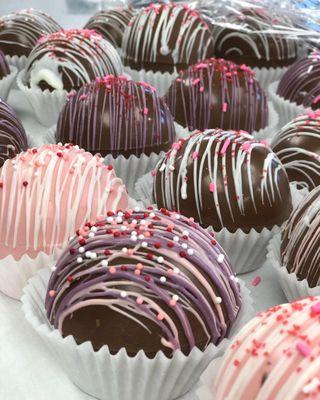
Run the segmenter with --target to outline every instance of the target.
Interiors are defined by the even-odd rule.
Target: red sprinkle
[[[24,187],[27,187],[28,186],[28,182],[26,181],[24,181],[23,184]]]
[[[261,282],[261,278],[260,276],[256,276],[252,281],[253,282],[251,282],[253,286],[258,286]]]

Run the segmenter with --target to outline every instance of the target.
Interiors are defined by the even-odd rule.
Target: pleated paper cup
[[[276,81],[271,84],[268,91],[270,100],[272,101],[275,108],[279,116],[279,128],[281,128],[288,123],[300,115],[308,113],[312,109],[306,108],[301,105],[297,105],[296,103],[290,101],[283,98],[277,94],[277,89],[280,82]]]
[[[14,56],[6,55],[6,59],[9,65],[11,65],[17,68],[19,72],[24,69],[27,63],[27,57],[25,56]]]
[[[18,300],[22,297],[23,289],[29,279],[45,266],[52,267],[62,252],[62,249],[56,248],[51,256],[41,251],[34,259],[27,255],[22,256],[18,261],[10,255],[1,260],[0,261],[0,291],[6,295],[14,299]]]
[[[130,68],[129,66],[124,67],[124,72],[131,77],[133,81],[138,82],[145,82],[154,87],[157,91],[160,96],[164,96],[168,90],[173,80],[178,77],[178,73],[176,72],[171,73],[167,72],[162,73],[160,72],[147,71],[143,69],[138,71]]]
[[[287,70],[289,68],[285,67],[269,68],[264,67],[262,68],[261,68],[256,67],[252,68],[255,73],[255,78],[266,92],[267,94],[270,85],[275,81],[279,81],[284,74]]]
[[[134,357],[129,357],[124,348],[114,355],[110,353],[108,347],[104,345],[99,351],[95,351],[89,341],[78,346],[72,336],[63,338],[58,330],[54,329],[47,319],[44,304],[48,281],[50,276],[50,270],[46,268],[38,272],[36,276],[30,279],[22,297],[23,308],[26,318],[50,349],[73,383],[85,392],[99,399],[106,400],[169,400],[176,399],[189,391],[197,382],[202,373],[213,359],[222,355],[231,339],[225,339],[217,346],[211,345],[203,352],[195,347],[187,357],[180,351],[176,351],[171,359],[167,357],[160,351],[153,359],[148,358],[142,350]],[[250,292],[240,280],[243,303],[237,319],[231,331],[230,337],[234,336],[254,314]]]
[[[47,127],[50,127],[57,123],[59,115],[67,99],[68,93],[66,90],[55,90],[51,92],[47,89],[43,91],[39,88],[30,88],[24,83],[23,78],[25,74],[25,70],[22,70],[18,75],[17,79],[17,83],[18,87],[25,96],[31,107],[33,111],[35,117],[40,124]]]
[[[18,70],[15,66],[11,65],[10,66],[10,73],[6,76],[1,79],[0,80],[0,98],[6,101],[9,95],[9,93],[15,82],[18,71]]]
[[[267,257],[273,268],[276,274],[281,287],[285,295],[289,302],[310,296],[320,296],[320,286],[315,287],[311,289],[306,279],[299,281],[295,273],[290,273],[284,265],[282,265],[281,258],[281,233],[279,233],[270,240],[268,247],[268,252]]]

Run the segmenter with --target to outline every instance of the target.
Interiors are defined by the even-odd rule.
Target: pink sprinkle
[[[253,286],[258,286],[261,282],[261,278],[260,276],[256,276],[252,281],[253,282],[251,282]]]
[[[251,146],[251,142],[249,141],[245,142],[242,144],[242,149],[247,152],[248,151],[250,150]]]
[[[157,316],[157,319],[160,321],[162,321],[164,318],[165,317],[163,313],[159,313]]]
[[[311,354],[312,350],[310,346],[305,342],[301,341],[296,344],[296,348],[299,353],[304,357],[308,357]]]
[[[172,144],[172,148],[178,150],[182,147],[181,146],[180,142],[176,142]]]
[[[136,300],[137,304],[141,305],[143,303],[143,299],[140,297],[139,296]]]
[[[204,63],[200,63],[196,65],[196,69],[201,69],[208,68],[208,64]]]
[[[148,108],[145,107],[143,110],[143,114],[146,115],[148,114]]]
[[[317,104],[320,100],[320,95],[319,95],[313,100],[312,104]]]
[[[49,294],[49,297],[54,297],[56,293],[54,290],[50,290],[48,294]]]
[[[199,92],[202,93],[204,92],[204,87],[202,86],[199,88]]]
[[[116,268],[114,267],[110,267],[109,270],[111,274],[114,274],[116,272]]]
[[[211,193],[213,193],[215,189],[215,185],[214,182],[211,182],[209,185],[209,189]]]
[[[311,307],[311,311],[316,314],[320,314],[320,302],[319,302],[315,304]]]
[[[151,173],[152,176],[156,176],[157,175],[157,171],[156,170],[152,170]]]
[[[83,95],[80,95],[79,99],[81,100],[85,100],[87,97],[87,95],[85,94],[81,94]]]
[[[192,157],[194,160],[198,158],[199,154],[199,153],[195,151],[195,152],[192,153]]]
[[[220,152],[221,155],[224,155],[226,152],[231,141],[230,139],[226,139]]]
[[[200,81],[200,80],[198,77],[196,80],[195,78],[192,82],[192,83],[193,86],[197,85]]]
[[[222,111],[225,112],[227,111],[228,105],[225,101],[225,103],[223,105]]]

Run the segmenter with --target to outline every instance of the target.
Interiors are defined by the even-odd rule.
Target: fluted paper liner
[[[301,105],[297,105],[295,102],[291,102],[281,97],[277,94],[277,90],[279,82],[277,81],[272,83],[269,87],[269,91],[268,92],[270,100],[272,101],[277,112],[279,116],[279,128],[281,128],[288,123],[300,115],[308,113],[312,109],[306,108]]]
[[[288,68],[289,67],[284,67],[268,68],[264,67],[260,68],[256,67],[252,68],[255,73],[255,78],[260,84],[267,94],[269,87],[273,82],[278,81],[279,81]]]
[[[40,124],[47,127],[51,127],[57,123],[60,112],[66,102],[68,94],[67,90],[55,90],[51,92],[47,89],[43,91],[39,88],[29,88],[23,81],[23,77],[25,73],[25,70],[21,70],[17,78],[17,83],[18,87],[25,96],[31,107],[34,113],[35,117]]]
[[[9,93],[15,81],[18,71],[18,69],[14,66],[10,65],[10,73],[6,76],[1,79],[0,80],[0,98],[6,101],[9,95]]]
[[[272,238],[269,243],[268,248],[268,252],[267,257],[271,264],[274,270],[277,275],[280,285],[285,295],[289,302],[310,296],[320,296],[320,286],[315,287],[311,289],[306,279],[299,281],[295,273],[289,273],[286,267],[282,265],[281,260],[281,254],[280,250],[281,246],[281,232]]]
[[[134,70],[127,66],[124,67],[124,72],[131,77],[133,81],[140,82],[146,82],[155,88],[160,96],[164,96],[168,90],[173,80],[178,76],[177,72],[172,73],[166,72],[163,73],[159,72],[147,71],[143,69],[141,70]]]
[[[44,304],[48,281],[50,276],[50,271],[47,267],[37,273],[37,275],[30,279],[22,297],[23,310],[28,321],[48,346],[72,382],[85,392],[99,399],[108,400],[173,400],[187,392],[195,385],[203,371],[214,358],[221,356],[230,339],[225,339],[217,346],[211,345],[203,352],[195,347],[187,357],[180,351],[176,351],[172,358],[168,358],[160,351],[153,359],[149,359],[142,350],[135,356],[130,358],[123,347],[117,354],[112,355],[106,345],[96,352],[89,341],[78,346],[72,336],[63,338],[58,330],[53,328],[47,319]],[[250,292],[240,280],[243,303],[237,319],[231,331],[230,337],[234,336],[254,314]]]
[[[10,255],[0,260],[0,291],[12,298],[19,300],[22,296],[23,290],[29,279],[45,266],[52,267],[63,250],[56,248],[53,253],[49,255],[43,252],[39,253],[35,259],[27,255],[23,255],[18,261]]]
[[[18,70],[19,71],[23,70],[25,67],[27,63],[27,57],[23,55],[24,56],[14,56],[6,55],[7,62],[11,65],[15,66]]]

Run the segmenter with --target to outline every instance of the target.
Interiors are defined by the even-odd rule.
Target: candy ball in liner
[[[24,93],[34,112],[37,119],[42,125],[50,127],[56,123],[60,112],[69,95],[71,95],[83,85],[90,82],[96,78],[110,74],[121,75],[123,69],[119,55],[111,44],[93,31],[73,29],[74,30],[62,30],[42,38],[30,54],[25,69],[18,74],[17,83],[20,90]],[[74,58],[75,53],[80,56]]]
[[[175,129],[172,115],[164,101],[158,95],[155,89],[145,82],[136,82],[129,80],[124,76],[118,76],[108,75],[82,87],[78,92],[67,101],[60,114],[56,131],[56,142],[73,143],[94,153],[98,152],[104,157],[106,165],[113,165],[118,176],[122,178],[125,183],[130,194],[134,191],[134,184],[136,180],[148,172],[154,169],[156,165],[175,140]]]
[[[318,186],[306,196],[304,200],[295,208],[280,234],[273,238],[268,247],[268,258],[278,275],[280,284],[289,301],[311,295],[320,295],[320,270],[318,257],[319,241],[319,236],[317,233],[319,226],[320,206],[320,189]]]
[[[177,398],[194,386],[202,372],[213,358],[220,355],[229,340],[223,338],[232,336],[252,316],[252,303],[247,289],[235,278],[226,255],[218,244],[211,246],[211,235],[188,218],[167,211],[138,210],[112,215],[92,225],[88,235],[72,240],[58,261],[48,284],[50,272],[47,268],[30,280],[22,300],[27,319],[51,348],[72,381],[84,391],[100,399],[154,399],[161,400]],[[67,298],[73,299],[67,308],[59,308]],[[114,233],[123,231],[122,226],[127,228],[125,235]],[[165,235],[162,228],[166,226],[170,226]],[[135,228],[142,232],[137,237]],[[43,306],[46,295],[46,312]],[[50,325],[47,316],[56,329]],[[91,323],[96,327],[93,331]]]
[[[60,248],[64,246],[77,227],[82,227],[86,221],[106,212],[112,210],[124,209],[128,207],[128,199],[125,187],[120,179],[115,176],[114,171],[103,165],[103,161],[100,156],[95,156],[73,145],[45,145],[41,147],[30,149],[17,155],[14,159],[6,161],[0,171],[0,219],[2,228],[0,234],[0,290],[9,296],[17,299],[21,297],[22,289],[28,278],[44,265],[51,265],[58,255]]]
[[[264,263],[266,254],[266,246],[272,236],[279,231],[281,226],[290,215],[293,203],[301,201],[301,195],[294,184],[290,189],[287,174],[275,154],[263,143],[257,141],[249,134],[230,131],[209,130],[192,135],[187,141],[181,140],[174,144],[167,158],[161,161],[153,172],[139,181],[136,186],[139,197],[146,204],[155,203],[158,208],[163,207],[190,214],[205,227],[211,227],[216,233],[216,238],[228,253],[237,273],[247,272],[256,268]],[[249,158],[251,169],[247,168]],[[274,193],[270,197],[267,193]]]
[[[196,129],[201,130],[219,127],[223,129],[245,130],[250,133],[262,130],[268,126],[269,118],[268,102],[265,94],[259,83],[254,78],[254,73],[248,66],[234,64],[233,62],[222,59],[210,58],[191,66],[187,69],[180,72],[178,77],[174,79],[165,96],[165,100],[176,122],[192,131]]]
[[[161,96],[165,94],[172,81],[180,71],[199,61],[213,56],[212,38],[209,27],[199,12],[192,9],[190,5],[169,3],[171,4],[153,4],[138,11],[129,24],[124,33],[122,44],[122,57],[126,72],[136,81],[144,81],[155,87]]]

